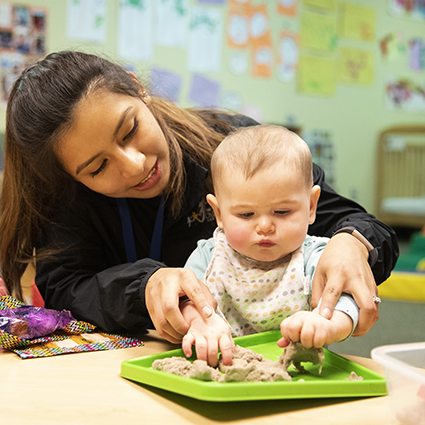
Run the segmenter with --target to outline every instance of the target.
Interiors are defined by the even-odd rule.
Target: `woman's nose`
[[[257,232],[261,234],[264,234],[272,232],[276,229],[275,228],[273,221],[269,217],[263,216],[261,217],[260,217],[257,223]]]
[[[138,150],[129,146],[124,148],[120,149],[119,161],[119,165],[121,174],[124,178],[130,178],[135,176],[139,176],[143,171],[146,158],[145,155]]]

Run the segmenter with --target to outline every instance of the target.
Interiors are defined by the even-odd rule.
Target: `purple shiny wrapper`
[[[58,329],[64,328],[71,321],[75,320],[69,311],[64,310],[60,311],[39,307],[29,306],[25,305],[10,309],[0,310],[0,330],[6,332],[22,339],[31,339],[47,335]]]

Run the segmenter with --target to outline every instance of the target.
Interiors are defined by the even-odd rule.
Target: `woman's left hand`
[[[359,240],[347,233],[339,233],[331,238],[326,246],[317,266],[313,282],[312,297],[311,302],[312,308],[316,308],[321,297],[320,314],[324,317],[329,319],[332,315],[334,307],[342,292],[352,295],[360,310],[358,326],[352,336],[361,336],[367,333],[379,318],[378,304],[374,302],[373,297],[377,295],[377,287],[370,267],[368,263],[368,250]]]

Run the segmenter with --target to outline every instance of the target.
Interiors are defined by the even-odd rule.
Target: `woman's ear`
[[[141,97],[143,102],[148,106],[150,104],[151,100],[151,98],[144,87],[140,81],[134,73],[130,71],[126,71],[128,74],[132,76],[135,81],[136,81],[140,88]]]
[[[321,190],[320,186],[316,185],[315,185],[311,188],[310,199],[310,211],[309,224],[315,223],[314,222],[316,218],[316,214],[317,206],[320,195]]]
[[[222,228],[223,226],[221,215],[221,213],[218,202],[217,197],[212,194],[208,194],[206,198],[208,203],[213,209],[216,219],[218,227]]]

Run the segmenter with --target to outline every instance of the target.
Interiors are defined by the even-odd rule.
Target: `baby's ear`
[[[208,194],[206,198],[209,204],[213,209],[216,219],[218,227],[222,228],[222,224],[221,213],[219,206],[219,204],[217,198],[212,194]]]
[[[320,195],[321,190],[320,186],[316,185],[315,185],[311,188],[310,199],[310,215],[309,224],[313,224],[316,218],[316,214],[317,206]]]

